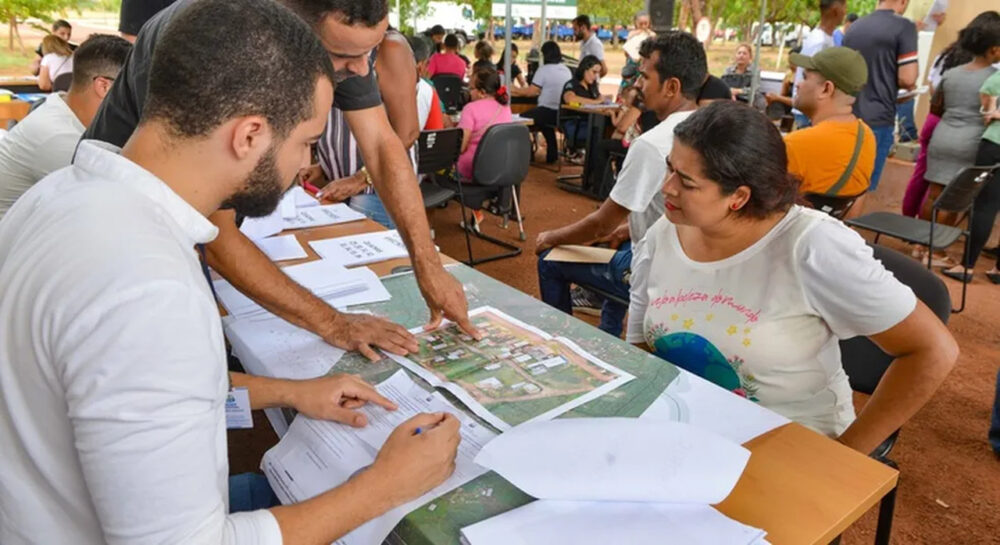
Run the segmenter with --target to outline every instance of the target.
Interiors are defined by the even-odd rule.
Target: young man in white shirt
[[[81,135],[90,123],[127,57],[131,45],[119,37],[107,35],[92,35],[74,52],[73,80],[68,93],[51,93],[41,105],[13,129],[7,138],[0,142],[0,220],[19,196],[44,177],[55,170],[69,165]]]
[[[804,56],[811,56],[825,49],[836,46],[834,33],[843,22],[846,16],[846,0],[820,0],[821,19],[818,25],[807,35],[803,41],[800,54]],[[795,120],[796,128],[801,129],[811,126],[810,118],[796,108],[792,109]],[[804,70],[800,67],[796,71],[793,87],[793,102],[797,91],[798,84],[804,79]]]
[[[594,56],[600,61],[601,67],[601,78],[608,74],[607,66],[605,62],[603,44],[592,29],[591,22],[588,15],[580,15],[571,22],[576,39],[580,42],[580,51],[579,60],[591,55]]]
[[[150,71],[147,102],[139,126],[120,152],[96,141],[82,141],[73,165],[52,174],[23,195],[0,224],[0,450],[0,538],[5,543],[243,543],[266,544],[329,543],[390,508],[431,489],[451,472],[458,441],[458,421],[448,414],[420,415],[400,426],[387,441],[373,464],[343,485],[300,504],[235,514],[228,511],[225,400],[231,384],[248,388],[251,408],[289,406],[308,416],[364,427],[366,418],[353,410],[368,401],[392,410],[392,404],[359,379],[343,375],[305,381],[275,380],[227,372],[219,314],[193,247],[212,240],[220,231],[206,218],[223,206],[253,217],[270,213],[307,160],[333,101],[333,69],[326,50],[302,20],[271,0],[201,0],[194,2],[165,30]]]
[[[707,62],[703,46],[691,34],[679,31],[670,31],[644,42],[640,50],[640,80],[646,107],[656,112],[660,123],[631,143],[614,188],[599,209],[577,222],[555,230],[539,233],[536,243],[540,290],[543,301],[567,313],[571,313],[570,283],[574,283],[597,288],[627,301],[629,297],[628,275],[631,263],[631,246],[643,237],[646,230],[664,214],[664,202],[658,196],[667,173],[666,160],[673,143],[673,129],[696,109],[696,99],[707,74]],[[546,252],[554,246],[572,244],[589,244],[595,241],[609,242],[618,249],[610,263],[593,265],[545,261]],[[621,336],[627,306],[608,300],[603,304],[600,329],[616,336]]]

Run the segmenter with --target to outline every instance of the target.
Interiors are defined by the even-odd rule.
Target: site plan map
[[[396,361],[436,386],[446,388],[478,415],[502,431],[531,420],[550,419],[606,393],[632,380],[633,376],[598,359],[567,339],[550,335],[488,306],[469,311],[470,319],[483,335],[479,341],[461,331],[455,324],[448,322],[433,331],[414,330],[420,346],[419,352],[406,357],[392,356]]]

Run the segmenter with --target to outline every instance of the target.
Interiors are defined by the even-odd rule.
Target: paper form
[[[249,238],[255,241],[280,233],[284,227],[280,209],[276,209],[273,213],[267,216],[258,218],[245,218],[240,226],[240,231]]]
[[[319,206],[320,202],[306,191],[302,186],[295,185],[287,192],[293,195],[294,202],[297,208],[304,208],[308,207]]]
[[[314,334],[276,317],[265,320],[251,320],[226,317],[223,322],[226,335],[233,347],[234,354],[239,358],[248,372],[257,375],[298,380],[314,378],[327,374],[346,352],[329,344]]]
[[[351,222],[365,219],[365,215],[350,208],[345,203],[298,208],[292,217],[284,217],[284,229],[297,229],[315,227]]]
[[[375,273],[366,268],[348,270],[329,260],[317,260],[311,262],[283,268],[282,271],[295,281],[336,308],[344,308],[351,305],[387,301],[390,295]],[[225,280],[220,279],[213,282],[218,298],[229,313],[240,318],[269,318],[274,316]]]
[[[273,261],[280,261],[298,259],[302,259],[308,257],[307,253],[294,235],[285,235],[254,240],[254,243]]]
[[[408,252],[401,238],[396,230],[391,230],[341,237],[309,242],[314,251],[322,257],[333,261],[346,267],[370,264],[391,259],[407,257]]]
[[[363,525],[335,543],[339,545],[369,545],[382,542],[405,515],[429,501],[483,474],[485,470],[472,461],[483,445],[494,438],[495,434],[452,406],[444,397],[435,392],[427,392],[415,384],[404,371],[399,371],[377,387],[379,393],[399,404],[399,410],[392,412],[368,404],[360,410],[369,417],[368,427],[359,430],[331,422],[314,421],[299,414],[279,443],[264,455],[262,467],[278,498],[285,504],[301,501],[313,497],[339,485],[374,462],[377,452],[396,425],[420,412],[449,412],[461,420],[461,437],[455,471],[445,482],[419,498],[395,508]]]
[[[714,504],[725,499],[736,485],[750,457],[748,450],[717,435],[685,424],[629,418],[568,418],[521,425],[505,433],[486,446],[476,458],[476,463],[496,472],[528,494],[540,499],[576,501],[660,502],[669,503]]]
[[[680,368],[680,374],[639,418],[648,419],[681,422],[716,433],[738,444],[742,444],[766,432],[789,423],[789,419]]]
[[[653,503],[602,502],[573,502],[540,500],[462,529],[462,535],[469,545],[549,545],[560,543],[579,545],[600,545],[617,544],[640,545],[765,545],[765,531],[732,520],[708,505],[684,505]]]
[[[575,245],[563,245],[554,247],[546,256],[543,260],[550,261],[576,263],[606,264],[610,262],[616,254],[616,250],[605,248]]]

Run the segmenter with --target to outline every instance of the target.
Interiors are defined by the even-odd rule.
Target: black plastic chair
[[[899,252],[883,246],[873,245],[874,257],[901,282],[911,288],[915,294],[946,325],[951,312],[951,299],[947,288],[939,277],[925,268],[918,262]],[[865,336],[840,341],[843,368],[847,374],[853,390],[870,395],[874,392],[878,384],[894,359]],[[892,489],[880,502],[875,541],[876,545],[889,545],[897,487]],[[898,437],[898,429],[870,454],[875,459],[898,470],[897,464],[888,457]]]
[[[806,193],[802,196],[810,205],[813,208],[823,212],[835,218],[843,220],[844,217],[853,206],[858,198],[866,193],[850,196],[835,196],[818,193]]]
[[[453,74],[437,74],[431,78],[439,97],[443,103],[447,114],[452,115],[458,113],[462,106],[463,90],[463,81],[461,77]]]
[[[497,211],[506,218],[514,211],[519,230],[520,241],[526,240],[518,200],[520,185],[528,173],[530,163],[531,145],[528,128],[520,123],[505,123],[491,126],[487,129],[479,143],[474,158],[472,183],[466,184],[453,179],[440,179],[440,185],[457,193],[457,199],[462,207],[463,222],[469,258],[465,263],[473,267],[478,264],[516,256],[523,252],[520,247],[485,234],[472,226],[465,209],[482,210],[487,200],[495,199],[501,202]],[[473,257],[471,242],[472,235],[501,247],[508,251],[495,255],[478,259]]]
[[[421,131],[417,143],[417,175],[426,175],[420,186],[425,208],[433,208],[443,206],[456,195],[454,191],[442,187],[436,183],[436,179],[443,176],[441,171],[450,171],[456,163],[461,151],[463,130],[455,128],[430,131]]]
[[[64,92],[69,91],[72,81],[73,73],[65,73],[61,74],[54,79],[52,83],[52,92]]]
[[[929,247],[927,259],[927,268],[931,270],[933,250],[947,248],[961,237],[965,236],[965,252],[968,252],[970,240],[969,231],[960,227],[941,225],[936,222],[940,211],[949,212],[961,215],[968,214],[969,224],[972,224],[972,206],[979,193],[998,169],[1000,165],[969,167],[964,169],[948,184],[934,203],[931,221],[923,220],[889,212],[876,212],[846,221],[847,225],[876,232],[875,244],[883,234],[915,244]],[[958,309],[951,311],[957,313],[964,310],[966,302],[967,283],[963,282],[961,304]],[[968,268],[964,268],[964,276],[968,277]]]

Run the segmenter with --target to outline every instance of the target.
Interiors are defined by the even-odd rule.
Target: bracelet
[[[372,187],[373,185],[373,181],[371,176],[366,167],[362,167],[359,171],[363,176],[365,182],[367,186]]]

